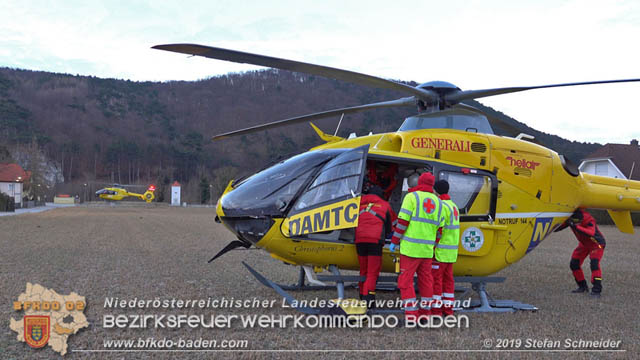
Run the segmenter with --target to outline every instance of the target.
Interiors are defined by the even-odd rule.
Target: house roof
[[[30,177],[32,172],[24,171],[20,165],[11,163],[0,163],[0,182],[19,182],[21,183],[27,181]]]
[[[633,166],[633,173],[631,177],[632,180],[640,180],[640,148],[637,140],[632,140],[630,144],[607,144],[587,156],[583,161],[602,159],[610,159],[626,177],[628,177]]]

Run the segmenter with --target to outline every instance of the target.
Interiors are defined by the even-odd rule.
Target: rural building
[[[582,162],[579,167],[580,171],[591,174],[624,179],[640,180],[640,149],[638,141],[634,139],[628,144],[607,144],[601,148],[587,156]]]
[[[181,200],[181,185],[177,182],[179,181],[175,181],[172,185],[171,190],[172,188],[171,197],[171,205],[174,206],[180,206]]]
[[[20,165],[7,163],[0,163],[0,192],[8,195],[14,197],[16,209],[22,207],[22,202],[24,183],[28,181],[30,177],[30,172],[24,171]]]

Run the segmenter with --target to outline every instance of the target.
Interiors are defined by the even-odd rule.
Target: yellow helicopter
[[[120,201],[128,197],[133,197],[138,198],[147,202],[148,203],[152,202],[155,198],[154,193],[156,189],[154,185],[150,185],[144,193],[142,194],[130,192],[123,186],[118,184],[113,185],[99,190],[95,193],[97,197],[110,201]]]
[[[326,111],[278,121],[214,136],[216,140],[296,123],[380,108],[417,105],[419,113],[406,119],[396,132],[346,138],[326,134],[312,124],[315,131],[326,143],[274,165],[247,178],[232,181],[218,201],[216,220],[222,222],[237,238],[215,256],[212,260],[234,248],[254,246],[266,250],[272,257],[288,264],[301,266],[299,288],[303,288],[305,275],[311,284],[325,285],[324,280],[336,282],[340,285],[357,277],[340,276],[339,269],[359,270],[354,241],[354,229],[358,224],[360,198],[365,177],[384,188],[387,200],[397,212],[410,184],[423,172],[430,171],[439,179],[446,179],[450,185],[450,195],[460,209],[461,235],[458,260],[454,267],[454,274],[472,282],[481,299],[481,308],[515,306],[487,301],[484,285],[492,280],[486,277],[518,261],[537,246],[579,207],[606,209],[621,232],[633,233],[630,211],[640,211],[640,182],[605,177],[582,173],[564,156],[528,140],[525,133],[512,138],[495,135],[485,114],[461,101],[528,90],[557,87],[640,81],[636,79],[614,80],[475,90],[462,90],[450,83],[437,81],[412,86],[360,73],[290,60],[194,44],[171,44],[152,47],[162,50],[306,73],[379,88],[398,90],[412,96],[394,100]],[[394,255],[384,248],[382,272],[395,273]],[[271,282],[245,264],[260,281],[287,297],[285,287]],[[316,272],[327,268],[333,272],[333,277],[314,276]],[[338,286],[339,298],[344,289]]]

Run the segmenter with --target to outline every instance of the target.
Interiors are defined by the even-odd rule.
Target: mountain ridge
[[[46,156],[59,164],[66,182],[94,180],[135,183],[168,179],[187,182],[194,178],[216,178],[216,171],[222,168],[225,172],[258,168],[282,154],[303,151],[322,143],[308,124],[299,124],[214,142],[207,139],[212,135],[304,114],[398,98],[406,95],[390,90],[377,89],[310,75],[273,69],[226,74],[196,81],[140,82],[5,68],[0,68],[0,143],[7,147],[35,142]],[[395,131],[406,117],[416,113],[412,108],[391,108],[349,115],[342,123],[339,134],[345,137],[352,132],[363,134]],[[574,142],[536,130],[476,101],[465,102],[533,136],[545,146],[565,155],[576,162],[599,148],[600,144]],[[323,129],[335,129],[338,117],[313,122]],[[406,82],[414,87],[418,83]]]

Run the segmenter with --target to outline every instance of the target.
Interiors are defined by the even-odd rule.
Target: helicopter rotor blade
[[[291,118],[260,125],[216,135],[211,140],[219,140],[233,136],[237,136],[278,127],[316,120],[319,119],[346,114],[355,113],[368,110],[380,108],[385,108],[405,106],[411,106],[415,105],[416,99],[413,97],[407,97],[389,101],[388,101],[357,106],[331,110]]]
[[[438,99],[438,95],[434,92],[393,81],[369,75],[341,69],[296,61],[220,48],[194,44],[168,44],[152,46],[152,48],[197,56],[201,56],[221,60],[239,63],[244,63],[316,75],[362,85],[399,91],[411,94],[427,102],[433,102]]]
[[[536,86],[520,87],[512,87],[488,89],[459,91],[443,96],[446,103],[450,105],[458,103],[465,100],[474,99],[492,96],[537,89],[559,87],[576,86],[598,84],[616,83],[635,82],[640,81],[637,77],[636,79],[630,79],[608,80],[584,82],[569,83],[553,84]]]

